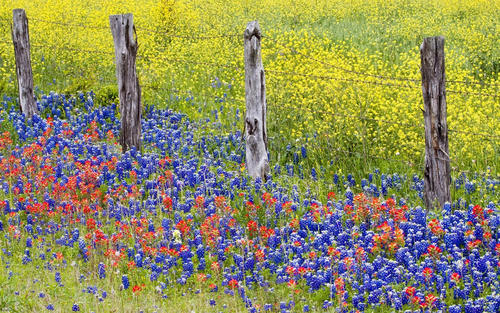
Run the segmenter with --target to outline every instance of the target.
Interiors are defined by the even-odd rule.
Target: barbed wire
[[[472,135],[482,137],[487,140],[490,138],[500,139],[500,136],[498,135],[482,133],[466,131],[454,129],[448,129],[448,132],[451,132],[460,133]],[[489,140],[491,141],[495,141],[496,143],[496,140]]]
[[[376,81],[369,81],[356,79],[346,78],[341,78],[332,76],[322,75],[318,75],[302,73],[294,72],[289,72],[273,70],[265,70],[266,73],[275,73],[283,75],[296,76],[300,76],[317,79],[327,80],[331,80],[349,82],[361,84],[369,84],[381,86],[391,87],[403,89],[409,89],[418,90],[418,87],[414,86],[398,84]],[[497,98],[500,96],[496,94],[470,92],[451,90],[447,89],[446,92],[458,94],[479,96],[486,97]]]
[[[110,51],[96,50],[92,50],[76,48],[72,48],[67,46],[41,44],[34,42],[35,43],[30,43],[30,47],[36,48],[47,49],[64,50],[76,52],[82,52],[94,54],[110,55],[114,56],[115,54],[116,53]],[[0,40],[0,43],[8,44],[12,45],[13,44],[11,41],[5,40]]]
[[[195,40],[205,40],[221,38],[234,38],[241,37],[243,40],[243,34],[237,33],[224,34],[210,35],[180,35],[172,34],[168,32],[164,31],[160,31],[144,27],[138,26],[136,23],[135,26],[136,31],[140,31],[145,32],[151,34],[157,34],[162,35],[169,38],[175,38]],[[75,27],[87,29],[109,30],[110,32],[110,27],[106,26],[93,25],[82,23],[76,23],[56,21],[30,17],[28,20],[31,21],[67,27]],[[0,18],[8,21],[12,21],[10,19],[6,18]]]
[[[220,68],[227,68],[234,69],[237,71],[241,71],[244,67],[244,65],[240,66],[236,66],[224,64],[217,63],[213,62],[197,61],[187,59],[177,58],[171,58],[167,56],[157,55],[153,57],[155,58],[153,59],[160,59],[164,61],[177,62],[181,63],[194,64],[203,65],[214,66]],[[151,58],[151,57],[144,55],[138,55],[137,58],[149,61],[156,61]]]
[[[110,30],[110,27],[101,26],[85,24],[81,23],[72,23],[66,22],[52,21],[36,18],[30,18],[27,20],[31,21],[35,21],[36,22],[49,24],[62,26],[69,27],[77,27],[82,28],[106,30]]]
[[[336,69],[345,72],[353,74],[360,76],[364,76],[371,77],[384,80],[388,80],[403,81],[414,83],[421,83],[421,79],[418,79],[406,77],[399,77],[389,76],[358,71],[346,68],[323,61],[301,52],[294,48],[280,42],[274,38],[270,37],[266,37],[276,44],[285,48],[292,52],[300,55],[306,58],[323,65],[324,66]],[[498,84],[490,84],[483,81],[468,81],[450,80],[446,83],[457,84],[464,84],[468,85],[470,84],[474,84],[496,88],[498,88]]]
[[[223,38],[234,38],[241,37],[242,40],[243,38],[243,34],[241,33],[220,34],[214,35],[180,35],[172,34],[168,32],[164,31],[153,30],[153,29],[136,26],[136,30],[146,32],[150,34],[154,34],[163,35],[167,37],[184,39],[197,40],[205,40]]]
[[[245,103],[245,99],[241,98],[227,97],[227,96],[205,93],[200,93],[189,91],[183,91],[177,88],[172,88],[167,91],[170,91],[178,95],[186,96],[201,97],[211,98],[216,101],[219,100],[225,100],[222,102],[227,102],[232,101],[236,102]],[[165,90],[165,89],[158,85],[149,83],[150,84],[145,84],[141,85],[141,88],[152,89],[160,89]],[[116,81],[113,82],[116,83]],[[183,93],[185,94],[180,94]]]
[[[237,71],[242,71],[245,65],[238,66],[223,64],[212,62],[196,61],[187,59],[177,58],[171,58],[169,57],[156,55],[154,58],[159,59],[165,61],[182,63],[191,64],[195,64],[213,66],[220,68],[228,68],[233,69]],[[115,52],[110,51],[94,50],[75,48],[71,48],[66,46],[52,45],[44,45],[36,43],[33,43],[29,46],[35,48],[49,49],[64,50],[76,52],[82,52],[94,54],[100,54],[104,55],[115,56]],[[135,57],[139,60],[143,59],[141,60],[154,61],[151,57],[144,55],[138,55]],[[0,40],[0,43],[12,45],[12,42],[4,40]]]
[[[404,81],[414,83],[421,83],[420,79],[404,77],[398,77],[375,74],[349,69],[320,60],[299,51],[293,47],[290,47],[271,37],[265,36],[276,44],[285,48],[308,59],[312,60],[325,66],[353,74],[385,80],[389,80]],[[169,37],[188,39],[202,40],[206,39],[239,37],[243,38],[243,35],[238,33],[225,34],[196,36],[192,35],[177,35],[166,32],[138,26],[136,24],[136,30],[142,31],[155,34],[167,35]],[[32,17],[30,20],[41,23],[46,23],[54,25],[69,27],[79,27],[83,28],[108,30],[110,27],[92,25],[81,23],[72,23],[41,19]],[[468,85],[473,84],[481,86],[486,86],[495,88],[499,88],[497,84],[492,84],[481,81],[470,81],[448,80],[447,83]],[[0,18],[4,20],[10,21],[10,19],[3,17]],[[481,93],[477,93],[477,95],[482,95]]]
[[[316,75],[293,72],[289,72],[270,70],[265,72],[286,75],[302,76],[311,78],[343,81],[357,83],[378,85],[390,87],[413,89],[411,86],[373,81],[367,81],[354,79],[333,77],[333,76]],[[114,52],[109,51],[80,49],[76,48],[71,48],[66,46],[46,45],[34,43],[30,46],[37,48],[54,49],[99,54],[114,56]],[[241,70],[243,66],[236,66],[236,67],[224,64],[220,64],[211,62],[199,62],[185,59],[164,57],[160,57],[161,59],[172,62],[178,62],[216,66],[220,68],[233,68],[237,70]],[[360,116],[350,116],[345,114],[335,113],[336,116],[347,117],[351,117],[363,120],[369,120],[377,122],[393,124],[406,127],[412,127],[423,128],[418,126],[403,123],[377,119]],[[464,133],[483,137],[487,139],[494,138],[500,138],[499,136],[481,133],[475,133],[464,131],[449,129],[450,132]],[[482,93],[466,92],[451,90],[447,90],[447,92],[468,95],[473,95],[493,97],[499,97],[497,95]],[[144,56],[138,56],[139,59],[151,60],[151,58]],[[5,40],[0,40],[1,43],[8,44],[13,44],[9,41]],[[233,99],[236,101],[245,102],[245,99]],[[113,83],[111,82],[99,82],[102,83]]]
[[[401,126],[404,127],[408,127],[417,129],[421,130],[425,130],[425,126],[421,124],[413,124],[394,121],[383,119],[372,118],[361,115],[350,114],[340,113],[332,113],[332,115],[344,118],[349,118],[363,120],[371,121],[375,122]],[[448,129],[448,132],[452,132],[461,133],[477,136],[489,141],[496,142],[500,137],[500,136],[484,133],[465,131],[452,129]]]
[[[397,84],[375,81],[369,81],[363,80],[322,75],[317,75],[294,72],[290,72],[271,70],[266,70],[267,73],[274,73],[284,75],[300,76],[317,79],[342,81],[363,84],[370,84],[374,85],[407,89],[413,89],[415,88],[408,85]],[[76,48],[71,48],[66,46],[48,45],[33,43],[30,47],[49,49],[66,50],[68,51],[107,55],[114,56],[114,52],[98,50],[92,50]],[[235,69],[238,71],[242,70],[243,66],[232,66],[225,64],[221,64],[210,62],[194,61],[185,59],[156,56],[156,57],[167,61],[216,66],[220,68],[228,68]],[[486,97],[499,98],[500,96],[496,94],[460,91],[447,89],[446,92],[450,93]],[[138,59],[145,59],[151,61],[150,57],[139,55]],[[1,42],[6,44],[10,44],[12,43],[1,39]]]
[[[349,155],[354,155],[360,158],[367,158],[387,160],[392,162],[396,162],[411,166],[416,165],[416,162],[410,160],[396,159],[385,156],[381,156],[359,151],[349,151],[339,147],[332,147],[330,151],[334,151],[342,153]],[[275,140],[280,140],[286,142],[290,141],[289,139],[284,137],[285,136],[276,135],[278,136],[269,136],[268,139],[272,141]],[[385,153],[385,151],[384,151],[380,153]],[[331,145],[326,144],[330,147]]]
[[[306,58],[328,67],[336,69],[345,72],[353,74],[387,80],[405,81],[415,83],[420,83],[421,80],[411,78],[401,77],[394,77],[382,75],[372,74],[370,73],[357,71],[339,66],[320,60],[301,52],[294,48],[286,45],[271,37],[266,37],[273,42],[289,50],[293,53],[298,54]]]
[[[475,92],[467,92],[463,91],[451,90],[448,89],[447,88],[446,93],[450,93],[466,95],[471,95],[483,97],[500,98],[500,95],[496,94],[485,93]]]
[[[77,48],[73,48],[65,46],[51,45],[47,45],[35,44],[37,43],[29,45],[32,47],[46,49],[53,49],[70,51],[75,52],[83,52],[87,53],[104,55],[111,56],[115,57],[115,53],[110,51],[94,50],[83,49]]]
[[[496,88],[500,87],[500,85],[495,84],[491,83],[487,83],[483,81],[472,81],[454,80],[445,80],[446,83],[456,84],[471,85],[473,84],[483,86],[494,88]]]
[[[416,90],[416,88],[411,86],[404,85],[391,83],[387,83],[378,81],[370,81],[362,80],[347,78],[341,78],[332,76],[322,75],[318,75],[302,73],[294,72],[289,72],[274,70],[270,70],[266,69],[264,73],[272,73],[284,75],[295,76],[299,76],[317,79],[326,80],[331,80],[348,82],[364,84],[370,84],[382,86],[401,88],[408,89],[412,89]]]
[[[353,74],[371,77],[379,79],[388,80],[405,81],[415,83],[421,83],[420,79],[405,77],[398,77],[369,73],[346,68],[323,61],[301,52],[294,48],[282,43],[276,39],[268,36],[264,36],[278,45],[283,47],[289,50],[293,53],[295,53],[328,67],[334,68],[339,70]],[[142,31],[155,34],[167,35],[167,37],[201,40],[207,39],[224,38],[239,37],[243,38],[243,35],[239,33],[221,34],[215,35],[202,35],[198,36],[190,35],[177,35],[164,31],[160,31],[135,25],[136,30]],[[35,17],[31,17],[29,20],[41,23],[46,23],[54,25],[69,27],[79,27],[83,28],[108,30],[110,27],[93,25],[82,23],[77,23],[63,22],[51,20],[47,20]],[[471,81],[449,80],[446,83],[468,85],[472,84],[496,88],[500,85],[487,83],[483,81]],[[0,17],[1,20],[12,21],[8,18],[4,17]]]
[[[425,161],[423,159],[418,162],[413,161],[411,160],[407,160],[395,159],[385,156],[380,156],[363,152],[358,152],[348,151],[341,148],[335,148],[334,150],[344,153],[352,155],[363,156],[361,157],[368,158],[379,159],[394,162],[398,162],[409,165],[410,166],[418,165],[418,163],[422,163],[422,166]],[[448,160],[444,160],[450,162],[450,164],[457,165],[461,163],[458,160],[453,157],[448,156]]]
[[[371,121],[379,123],[382,123],[395,125],[414,128],[417,129],[421,129],[421,130],[425,129],[424,125],[412,124],[394,121],[387,120],[383,119],[372,118],[360,115],[355,115],[339,113],[333,113],[333,115],[346,118],[350,118],[364,120]]]

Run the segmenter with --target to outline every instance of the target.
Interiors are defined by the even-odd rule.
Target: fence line
[[[110,26],[99,26],[86,24],[80,23],[70,23],[66,22],[52,21],[36,18],[29,18],[29,21],[34,21],[36,22],[49,24],[62,26],[69,27],[78,27],[87,29],[87,28],[91,29],[110,30]]]
[[[225,97],[213,94],[201,93],[203,94],[197,94],[195,95],[201,97],[214,98],[211,100],[224,100],[224,102],[228,102],[232,101],[241,103],[245,103],[245,99],[241,98],[239,98]],[[141,88],[154,89],[159,88],[152,84],[144,84],[146,85],[141,85]],[[176,93],[178,97],[179,96],[179,92],[180,90],[174,88],[169,91]],[[190,91],[185,91],[186,93],[190,93]],[[193,94],[189,94],[190,96],[194,96]],[[184,95],[181,96],[188,96],[188,94]],[[160,88],[164,90],[164,88],[159,87]]]
[[[446,83],[457,84],[469,85],[474,84],[482,86],[488,86],[486,87],[496,88],[500,87],[500,85],[489,83],[487,83],[483,81],[470,81],[452,80],[446,80]]]
[[[377,81],[370,81],[346,78],[341,78],[332,76],[318,75],[294,72],[289,72],[273,70],[266,70],[266,73],[296,76],[300,76],[317,79],[342,81],[363,84],[368,84],[380,86],[400,88],[403,89],[412,89],[416,88],[408,85],[381,82]],[[108,51],[71,48],[66,46],[44,45],[33,43],[30,47],[49,49],[65,50],[69,51],[90,53],[94,54],[109,55],[114,57],[114,52]],[[193,61],[185,59],[164,57],[162,56],[156,56],[156,58],[160,58],[163,60],[176,62],[207,65],[212,66],[216,66],[220,68],[229,68],[241,71],[243,67],[235,67],[228,65],[209,62]],[[500,95],[487,93],[473,92],[469,92],[453,90],[449,89],[445,92],[457,94],[485,97],[499,98]],[[138,59],[143,59],[151,61],[151,58],[144,56],[139,56]],[[0,40],[1,43],[12,44],[11,42],[4,40]]]
[[[332,115],[345,118],[351,118],[355,119],[364,120],[400,126],[413,128],[421,130],[425,129],[425,126],[421,124],[412,124],[386,120],[382,119],[372,118],[360,115],[347,114],[343,113],[332,113]],[[449,132],[452,132],[468,134],[480,137],[482,137],[486,140],[490,141],[495,142],[500,138],[500,136],[490,134],[474,132],[465,131],[452,129],[448,129]]]
[[[266,70],[267,73],[308,77],[311,78],[333,80],[390,87],[409,89],[414,89],[410,85],[406,85],[374,81],[369,81],[329,76],[271,70]],[[272,41],[288,49],[293,52],[324,65],[354,74],[388,80],[394,80],[412,82],[420,82],[420,80],[398,77],[393,77],[373,74],[351,70],[336,66],[311,57],[283,44],[272,38],[266,36]],[[33,43],[31,47],[48,49],[52,49],[99,54],[114,56],[114,52],[109,51],[80,49],[63,46],[49,45],[44,45]],[[241,71],[243,66],[233,66],[208,62],[193,61],[185,59],[156,56],[166,61],[193,64],[199,64],[212,66],[216,66],[220,68],[229,68]],[[424,128],[421,126],[415,125],[359,116],[348,115],[339,113],[334,113],[334,115],[342,117],[351,117],[363,120],[368,120],[408,127]],[[81,24],[67,23],[31,18],[31,20],[63,26],[71,26],[87,28],[104,29],[108,29],[108,27],[103,27]],[[470,92],[466,92],[451,90],[446,91],[450,93],[498,98],[497,94]],[[458,130],[449,129],[450,132],[464,133],[483,137],[488,140],[500,138],[500,136],[481,133],[476,133]],[[241,36],[236,34],[224,34],[215,36],[174,36],[182,38],[192,38],[205,39]],[[456,81],[450,80],[449,83],[463,84],[467,85],[474,84],[478,84],[484,86],[499,86],[495,84],[487,84],[483,82],[468,81]],[[229,98],[220,98],[230,101],[238,101],[244,103],[245,99]],[[142,28],[136,28],[144,31],[164,34],[164,32],[157,32],[150,29]],[[151,61],[151,57],[140,56],[137,58]],[[8,40],[0,40],[1,43],[8,44],[13,44]],[[219,96],[205,94],[201,96],[207,96],[215,98]],[[145,85],[144,88],[150,88],[154,85]],[[105,83],[115,83],[113,80]],[[6,18],[0,18],[4,20],[11,20]]]
[[[320,60],[308,55],[303,53],[292,47],[288,47],[288,46],[271,37],[266,37],[273,42],[289,50],[293,53],[298,54],[308,59],[312,60],[325,66],[340,70],[345,72],[362,76],[372,77],[385,80],[389,80],[406,81],[420,84],[421,80],[411,78],[395,77],[380,75],[372,74],[348,69]]]
[[[375,81],[370,81],[362,80],[347,78],[342,78],[331,76],[310,74],[294,72],[289,72],[274,70],[268,70],[267,68],[266,73],[272,73],[284,75],[295,76],[300,76],[317,79],[326,80],[333,80],[340,81],[357,83],[364,84],[370,84],[384,86],[400,88],[407,89],[412,89],[416,90],[415,87],[405,85]]]
[[[491,141],[496,142],[496,140],[492,140],[490,139],[493,138],[498,140],[499,138],[500,140],[500,136],[491,134],[481,133],[465,131],[454,129],[448,129],[448,132],[452,132],[459,133],[468,134],[480,137],[482,137],[487,140]]]
[[[420,79],[405,77],[398,77],[375,74],[349,69],[326,62],[315,58],[299,51],[293,47],[288,46],[271,37],[265,36],[265,38],[269,39],[273,42],[287,49],[308,59],[312,60],[325,66],[333,68],[356,75],[376,78],[384,80],[388,80],[405,81],[415,83],[421,83]],[[167,35],[167,37],[200,40],[220,38],[244,37],[241,34],[237,33],[228,34],[192,36],[174,35],[167,32],[154,30],[149,28],[141,27],[136,27],[136,30],[143,31],[152,34],[156,34]],[[68,27],[76,27],[94,29],[110,30],[108,26],[98,26],[81,23],[74,23],[53,21],[37,18],[30,18],[30,21]],[[499,84],[493,84],[482,81],[471,81],[447,80],[446,83],[469,85],[473,84],[486,87],[498,88]],[[1,20],[11,21],[11,19],[3,17],[0,17]],[[481,93],[475,93],[478,95],[484,95]],[[459,93],[458,91],[450,91],[452,92]],[[485,95],[492,96],[491,94],[487,94]],[[498,97],[495,94],[494,97]]]
[[[471,95],[483,97],[500,98],[500,95],[496,94],[485,93],[475,92],[470,92],[451,90],[447,89],[446,92],[449,93],[459,94],[466,95]]]
[[[34,48],[47,49],[64,50],[76,52],[82,52],[94,54],[98,54],[114,56],[114,52],[109,51],[95,50],[89,50],[85,49],[73,48],[65,46],[51,45],[39,44],[35,42],[36,43],[30,43],[30,47]],[[12,45],[12,42],[7,40],[0,40],[0,44],[1,43]]]
[[[377,81],[370,81],[354,79],[346,78],[342,78],[331,76],[310,74],[294,72],[289,72],[273,70],[266,70],[266,73],[275,73],[284,75],[295,76],[300,76],[317,79],[342,81],[355,83],[362,84],[369,84],[381,86],[392,87],[403,89],[410,89],[419,90],[417,86],[404,85],[400,84],[389,83]],[[458,94],[479,96],[496,98],[500,97],[500,96],[496,94],[484,93],[480,93],[460,91],[452,90],[447,89],[446,92]]]
[[[355,118],[355,119],[371,121],[388,124],[401,126],[414,128],[417,129],[424,129],[424,125],[412,124],[405,123],[399,122],[380,119],[367,117],[359,115],[346,114],[338,113],[331,114],[339,117],[350,118]]]
[[[183,35],[178,35],[170,34],[167,32],[163,31],[159,31],[147,28],[141,27],[136,27],[136,30],[147,32],[147,33],[152,34],[166,35],[166,37],[177,38],[186,39],[201,40],[205,40],[221,38],[232,38],[241,37],[242,40],[244,38],[243,37],[241,33],[224,34],[212,35],[193,35],[189,36]]]
[[[179,38],[184,39],[203,40],[220,38],[243,37],[240,33],[228,34],[210,35],[196,36],[198,35],[188,36],[169,34],[168,32],[155,30],[138,26],[134,28],[138,31],[143,31],[150,34],[154,34],[167,35],[166,37]],[[105,30],[110,30],[109,26],[98,26],[81,23],[70,23],[66,22],[52,21],[36,18],[30,18],[30,21],[34,21],[36,22],[62,26],[69,27],[74,27]]]
[[[213,62],[209,62],[197,61],[179,58],[172,58],[160,55],[153,57],[156,59],[160,59],[165,61],[192,64],[196,64],[214,66],[221,68],[227,68],[234,69],[241,72],[245,65],[237,66],[233,66],[225,64],[221,64]],[[115,53],[111,51],[93,50],[84,49],[72,48],[65,46],[49,45],[45,45],[34,43],[30,45],[31,47],[45,49],[50,49],[63,50],[77,52],[83,52],[93,54],[97,54],[108,55],[114,57]],[[153,61],[153,59],[147,56],[140,55],[136,58],[149,61]],[[12,45],[12,42],[5,40],[0,40],[0,44],[1,43],[8,45]]]
[[[43,49],[53,49],[70,51],[75,52],[83,52],[92,54],[96,54],[112,56],[114,57],[114,52],[109,51],[95,50],[89,50],[85,49],[73,48],[65,46],[50,45],[46,45],[36,44],[37,43],[29,45],[31,46],[31,47]]]
[[[406,77],[397,77],[389,76],[374,74],[352,70],[342,67],[320,60],[308,55],[303,53],[292,47],[288,47],[288,46],[271,37],[266,37],[275,43],[289,50],[290,52],[298,54],[306,58],[321,64],[327,67],[329,67],[360,76],[364,76],[376,78],[384,80],[388,80],[405,81],[415,83],[421,83],[421,79],[418,79]],[[476,82],[472,81],[471,82],[455,80],[450,80],[446,83],[459,84],[466,84],[464,85],[475,84],[496,88],[498,88],[498,84],[490,84],[483,81]]]
[[[367,84],[379,85],[383,86],[410,89],[414,89],[409,86],[372,81],[366,81],[351,79],[341,78],[330,76],[323,76],[308,74],[270,70],[266,70],[267,73],[274,73],[286,75],[302,76],[312,78],[333,80]],[[31,46],[36,48],[53,49],[100,54],[109,55],[114,57],[114,53],[110,51],[109,52],[98,50],[90,50],[71,48],[64,46],[52,46],[48,45],[32,44]],[[172,58],[160,56],[162,60],[174,62],[178,62],[190,64],[199,64],[212,66],[216,66],[220,68],[229,68],[241,71],[243,67],[235,67],[227,65],[210,62],[200,62],[177,58]],[[356,116],[338,113],[333,114],[340,117],[350,117],[358,119],[397,125],[406,127],[423,128],[423,126],[413,125],[397,122],[393,122],[385,120],[360,116]],[[499,139],[500,136],[493,135],[482,133],[476,133],[458,130],[449,129],[450,132],[464,133],[482,137],[488,140],[494,141],[490,138]],[[497,95],[478,93],[470,93],[451,90],[447,90],[447,92],[468,95],[490,96],[497,97]],[[226,98],[224,99],[240,102],[244,102],[244,99],[235,99]],[[151,58],[144,56],[140,56],[137,58],[151,61]],[[12,44],[10,41],[0,40],[0,43],[8,44]],[[102,81],[100,83],[112,84],[116,81]],[[144,88],[150,88],[154,85],[145,85]],[[204,94],[201,96],[210,96],[217,97],[217,96]]]
[[[214,66],[220,68],[227,68],[234,69],[237,71],[241,71],[244,66],[245,65],[239,66],[233,66],[225,64],[221,64],[213,62],[195,61],[186,59],[178,58],[171,58],[167,56],[158,55],[153,57],[155,58],[153,59],[160,59],[164,61],[170,61],[182,63],[193,64],[205,65]],[[151,62],[153,61],[151,57],[145,56],[138,56],[138,59],[141,59],[146,60]]]

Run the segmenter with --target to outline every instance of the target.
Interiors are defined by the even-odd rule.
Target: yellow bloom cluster
[[[226,108],[244,110],[244,85],[243,32],[248,21],[258,19],[264,35],[262,41],[264,66],[266,70],[269,133],[271,137],[288,136],[290,141],[310,136],[334,149],[358,151],[374,157],[422,160],[424,146],[419,47],[424,37],[438,35],[445,36],[448,118],[451,157],[458,168],[475,160],[496,167],[499,161],[500,124],[500,98],[498,94],[500,65],[500,26],[498,20],[500,1],[482,0],[351,0],[264,0],[259,2],[244,0],[225,1],[221,0],[5,0],[0,3],[0,66],[1,88],[8,89],[16,74],[10,39],[11,10],[18,7],[26,9],[29,20],[35,83],[45,91],[99,90],[114,87],[113,43],[108,21],[111,14],[133,12],[139,45],[138,69],[144,97],[149,102],[164,103],[199,117],[221,107],[213,99],[222,99]]]

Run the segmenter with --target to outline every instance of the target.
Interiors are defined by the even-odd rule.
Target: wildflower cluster
[[[149,107],[143,119],[143,152],[133,149],[122,154],[116,143],[119,124],[114,114],[115,106],[94,107],[92,94],[69,98],[56,94],[42,96],[38,104],[40,111],[55,111],[53,117],[26,120],[7,99],[3,101],[0,113],[8,116],[22,143],[14,147],[11,134],[0,136],[0,224],[3,272],[8,272],[14,262],[24,269],[34,268],[50,273],[50,283],[61,289],[76,284],[100,303],[110,302],[109,297],[135,297],[151,295],[164,302],[176,289],[211,294],[207,307],[225,308],[221,297],[236,298],[248,312],[330,310],[334,306],[341,311],[400,310],[440,310],[454,312],[476,310],[499,311],[500,216],[496,202],[474,204],[459,200],[431,213],[387,192],[398,192],[399,183],[420,185],[419,177],[407,181],[398,176],[372,173],[363,184],[362,192],[352,192],[358,186],[352,176],[337,177],[334,191],[328,192],[321,201],[310,193],[299,193],[296,186],[290,189],[279,184],[276,177],[253,181],[240,171],[244,153],[240,131],[223,136],[195,132],[204,125],[173,111]],[[87,311],[88,307],[76,297],[61,311]],[[49,311],[59,304],[45,296],[38,298]],[[481,201],[486,193],[498,200],[495,189],[481,189]],[[69,265],[82,275],[67,275]],[[43,295],[55,292],[39,284]],[[488,182],[499,184],[498,180],[489,176]]]

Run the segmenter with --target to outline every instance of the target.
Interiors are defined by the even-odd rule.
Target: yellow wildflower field
[[[499,163],[500,117],[499,73],[500,69],[500,1],[494,0],[369,0],[279,0],[248,1],[198,0],[145,0],[139,1],[93,0],[3,0],[0,5],[0,89],[14,91],[15,69],[10,31],[13,8],[25,8],[29,20],[32,59],[35,83],[42,91],[71,92],[94,89],[97,94],[115,94],[113,39],[109,27],[109,14],[133,13],[139,45],[138,69],[145,101],[149,103],[165,103],[194,117],[208,116],[215,109],[232,113],[219,115],[224,125],[232,125],[235,110],[244,111],[244,87],[243,32],[247,22],[258,19],[262,32],[263,61],[266,72],[268,107],[268,132],[272,140],[308,145],[310,150],[320,146],[323,152],[350,153],[360,151],[367,158],[410,160],[415,164],[422,160],[424,143],[419,47],[424,37],[439,35],[445,36],[448,118],[451,165],[460,169],[476,162],[494,167]]]

